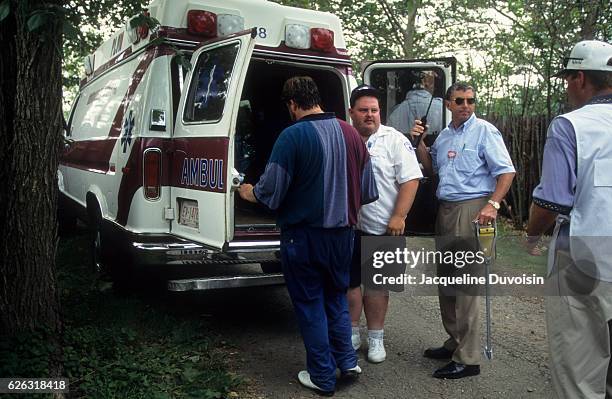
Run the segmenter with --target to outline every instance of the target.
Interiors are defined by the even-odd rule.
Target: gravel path
[[[493,301],[493,332],[494,360],[490,362],[483,360],[481,376],[452,381],[438,380],[431,377],[431,373],[445,362],[422,358],[423,348],[440,345],[446,337],[440,320],[437,297],[414,297],[400,293],[392,295],[385,331],[386,361],[377,365],[366,362],[362,346],[359,362],[364,371],[359,380],[349,385],[340,383],[335,397],[342,398],[553,398],[547,364],[547,350],[544,320],[543,299],[535,297],[495,297]],[[305,353],[285,287],[274,287],[185,294],[180,301],[183,311],[194,312],[207,320],[212,334],[223,338],[229,347],[230,365],[234,371],[247,379],[247,383],[237,395],[242,398],[314,398],[318,396],[301,387],[296,378],[297,372],[305,367]]]

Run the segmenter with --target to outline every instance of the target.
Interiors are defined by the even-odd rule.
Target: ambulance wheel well
[[[96,197],[93,193],[89,192],[86,196],[86,205],[87,209],[88,221],[87,221],[91,228],[95,227],[91,224],[100,222],[102,217],[101,208],[99,203]]]
[[[113,282],[113,291],[117,294],[122,295],[131,292],[132,288],[131,280],[133,271],[129,262],[129,256],[125,256],[124,252],[112,242],[111,236],[108,229],[108,225],[104,223],[104,218],[102,212],[102,208],[98,199],[94,193],[90,192],[86,196],[86,203],[89,229],[91,236],[91,261],[94,272],[99,273],[104,276],[109,276]],[[119,260],[123,258],[123,263]],[[121,263],[123,267],[119,267]]]

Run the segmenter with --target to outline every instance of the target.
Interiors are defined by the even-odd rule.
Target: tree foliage
[[[455,55],[459,60],[459,75],[461,79],[472,81],[479,89],[481,112],[525,115],[542,113],[550,115],[559,111],[562,103],[561,83],[549,78],[560,66],[559,62],[575,42],[583,38],[612,39],[612,0],[560,1],[511,0],[507,1],[489,0],[365,0],[358,2],[346,0],[273,0],[282,4],[331,12],[342,19],[348,49],[353,57],[357,72],[362,61],[377,59],[406,59]],[[147,0],[71,0],[66,3],[67,19],[80,28],[77,34],[66,35],[64,47],[64,90],[74,94],[82,72],[81,58],[91,53],[115,30],[124,24],[128,17],[139,14],[148,4]]]
[[[78,88],[79,82],[84,73],[82,61],[85,56],[94,52],[112,33],[125,24],[128,19],[142,12],[150,1],[144,0],[69,0],[65,6],[67,18],[73,26],[79,26],[78,30],[65,36],[63,48],[63,78],[64,90],[68,95],[64,96],[67,102],[64,106],[69,106]]]
[[[508,1],[486,0],[444,0],[440,1],[420,0],[366,0],[359,2],[344,0],[313,1],[293,0],[277,0],[284,4],[333,12],[342,19],[348,46],[355,61],[390,58],[401,59],[448,56],[456,56],[459,61],[459,77],[474,83],[479,90],[480,104],[479,111],[486,114],[493,113],[526,115],[531,114],[553,114],[560,111],[563,102],[561,82],[550,78],[560,67],[560,61],[577,41],[587,39],[612,40],[612,5],[610,0],[592,0],[577,2],[567,0],[559,1],[512,0]]]

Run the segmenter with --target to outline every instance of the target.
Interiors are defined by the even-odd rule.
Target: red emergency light
[[[148,36],[149,32],[149,28],[147,24],[145,23],[144,23],[137,27],[137,32],[138,36],[140,39],[144,39]],[[150,13],[148,11],[144,11],[144,13],[143,14],[148,17],[150,16]]]
[[[334,33],[332,30],[323,28],[310,28],[311,40],[311,44],[310,49],[317,51],[328,52],[334,49]]]
[[[187,16],[187,28],[189,33],[210,38],[217,37],[217,15],[211,12],[202,10],[189,10]]]

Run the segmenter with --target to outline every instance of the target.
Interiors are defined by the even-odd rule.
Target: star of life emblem
[[[121,144],[123,147],[123,153],[126,153],[127,147],[131,145],[132,137],[132,132],[134,125],[135,118],[132,111],[131,109],[129,113],[124,122],[123,129],[123,134],[121,138]]]

